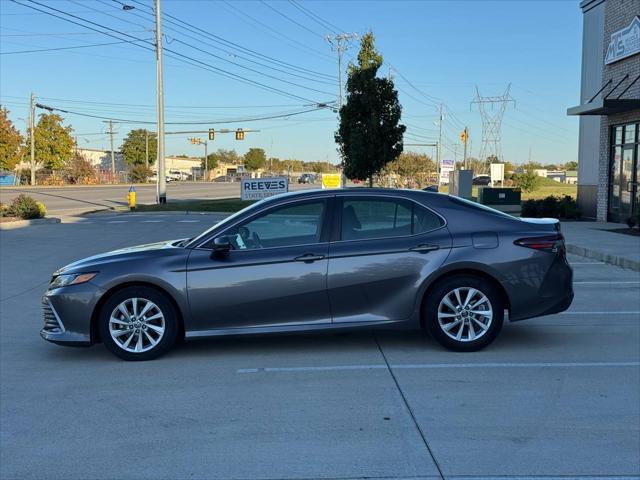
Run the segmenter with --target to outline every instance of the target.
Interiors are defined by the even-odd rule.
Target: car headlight
[[[84,283],[89,281],[97,275],[97,271],[92,273],[70,274],[64,274],[56,276],[53,278],[50,284],[50,288],[57,288],[69,285],[74,285]]]

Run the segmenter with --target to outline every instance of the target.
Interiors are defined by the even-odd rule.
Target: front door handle
[[[418,252],[420,253],[424,253],[440,249],[438,245],[421,244],[414,247],[409,248],[410,251]]]
[[[325,258],[324,255],[317,255],[309,253],[297,257],[293,259],[296,261],[307,263],[311,263],[315,261],[321,260]]]

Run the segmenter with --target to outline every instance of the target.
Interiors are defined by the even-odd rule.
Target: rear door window
[[[408,200],[400,199],[372,198],[345,198],[342,203],[341,240],[356,240],[395,237],[422,233],[437,229],[442,225],[442,220],[432,212]]]

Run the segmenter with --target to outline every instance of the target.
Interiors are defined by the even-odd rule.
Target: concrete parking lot
[[[105,479],[147,478],[152,479],[398,479],[532,477],[640,477],[640,274],[571,255],[575,273],[576,301],[566,313],[506,325],[499,339],[485,351],[469,354],[449,353],[419,332],[391,332],[225,338],[186,343],[157,361],[133,364],[118,360],[99,345],[89,348],[63,348],[44,342],[38,335],[41,325],[40,298],[53,270],[75,259],[119,247],[194,235],[219,218],[211,215],[104,215],[0,232],[0,478]]]

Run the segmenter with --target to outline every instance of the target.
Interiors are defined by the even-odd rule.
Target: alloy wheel
[[[493,319],[493,311],[491,303],[485,294],[476,288],[468,287],[458,287],[445,294],[438,307],[437,317],[440,328],[449,337],[459,342],[472,342],[484,336],[491,326]]]
[[[165,317],[160,308],[153,302],[147,299],[135,297],[127,299],[117,305],[110,315],[109,324],[109,332],[114,342],[122,349],[131,353],[141,353],[153,349],[163,338],[165,331]]]

